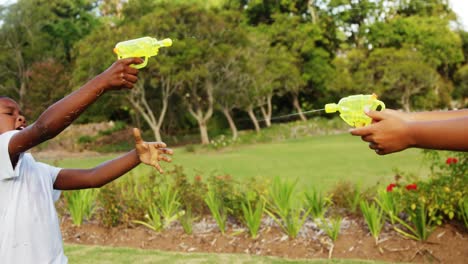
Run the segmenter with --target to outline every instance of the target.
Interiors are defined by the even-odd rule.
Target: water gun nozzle
[[[168,38],[164,39],[160,41],[159,42],[160,46],[163,47],[168,47],[172,46],[172,40]]]
[[[326,104],[325,107],[325,112],[328,113],[334,113],[338,111],[338,105],[335,103],[328,103],[330,104]]]

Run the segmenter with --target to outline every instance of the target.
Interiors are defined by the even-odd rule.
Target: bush
[[[405,231],[396,226],[394,226],[398,232],[408,237],[419,240],[425,240],[433,229],[434,224],[440,225],[445,221],[453,220],[457,215],[462,216],[463,214],[461,205],[468,192],[468,180],[467,153],[459,152],[453,153],[449,152],[425,151],[425,157],[430,166],[431,174],[429,180],[414,180],[397,178],[395,182],[388,185],[386,191],[391,193],[392,203],[398,205],[403,217],[399,216],[394,212],[390,212],[390,208],[387,208],[384,195],[380,194],[378,201],[384,211],[390,216],[392,223],[398,223],[405,227]]]

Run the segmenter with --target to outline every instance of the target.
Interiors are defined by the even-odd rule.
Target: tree
[[[353,79],[357,80],[357,85],[365,88],[366,91],[376,91],[384,100],[397,103],[397,105],[409,112],[412,106],[420,107],[434,107],[443,96],[444,91],[441,89],[440,76],[431,66],[424,62],[423,56],[416,51],[405,49],[398,50],[390,48],[388,49],[377,49],[373,51],[355,74]]]
[[[284,50],[288,54],[282,57],[283,66],[276,64],[280,69],[277,73],[285,93],[291,95],[293,106],[299,114],[302,120],[306,120],[306,116],[302,114],[302,107],[299,101],[299,96],[306,88],[307,81],[309,81],[312,75],[306,66],[309,61],[313,59],[317,49],[323,49],[316,45],[323,39],[318,25],[302,21],[300,17],[289,16],[281,14],[274,15],[275,22],[269,27],[269,31],[271,38],[271,46],[278,51],[282,52]],[[289,30],[295,28],[298,30]]]
[[[244,54],[244,48],[231,48],[225,55],[225,61],[215,73],[218,84],[214,92],[216,106],[222,111],[227,120],[232,133],[233,140],[238,138],[238,130],[231,113],[234,108],[239,106],[239,99],[243,96],[241,92],[242,90],[241,86],[244,86],[246,81],[248,78],[248,73],[246,73],[246,64],[248,63],[248,59]]]
[[[463,61],[462,44],[459,34],[449,29],[448,20],[437,17],[423,17],[415,16],[413,17],[398,17],[386,23],[376,23],[371,27],[370,36],[370,42],[373,47],[380,48],[387,47],[400,48],[404,47],[417,50],[423,55],[426,62],[430,65],[439,69],[439,71],[447,77],[449,65],[456,64]]]
[[[459,98],[462,102],[462,103],[461,107],[465,107],[467,105],[468,97],[468,64],[467,64],[458,69],[458,70],[455,75],[455,86],[456,88],[454,93],[456,98]]]
[[[91,1],[62,1],[54,0],[50,1],[40,0],[21,0],[16,3],[7,7],[0,18],[3,23],[0,32],[3,41],[0,47],[0,70],[5,74],[0,77],[0,88],[6,94],[16,99],[25,112],[37,112],[40,108],[42,103],[50,101],[55,98],[43,98],[45,94],[53,97],[49,90],[51,88],[49,82],[43,79],[49,77],[49,81],[59,81],[55,84],[64,86],[54,88],[63,92],[68,83],[57,80],[69,80],[72,48],[77,40],[84,36],[92,29],[92,24],[83,21],[94,21],[89,8]],[[42,65],[54,72],[63,76],[48,76],[36,66]],[[31,97],[32,94],[42,95],[40,100]],[[38,77],[42,81],[30,80],[31,76]],[[50,65],[51,61],[56,65]]]
[[[227,11],[181,6],[180,11],[180,15],[175,23],[181,25],[182,30],[179,30],[177,38],[183,47],[177,63],[181,68],[181,73],[180,77],[183,81],[183,87],[180,93],[190,114],[196,119],[199,127],[202,144],[209,144],[209,139],[207,125],[213,114],[215,100],[214,95],[215,90],[224,85],[225,75],[219,73],[220,69],[225,66],[225,52],[235,47],[239,43],[238,35],[234,29],[239,23],[240,18],[238,13],[233,11]]]

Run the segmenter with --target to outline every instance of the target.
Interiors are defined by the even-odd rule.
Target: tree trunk
[[[159,127],[152,128],[155,139],[159,142],[162,142],[162,138],[160,132],[160,127],[158,126]]]
[[[272,107],[271,98],[272,100],[272,95],[267,95],[265,100],[267,105],[267,106],[266,110],[264,105],[263,104],[260,108],[265,121],[267,127],[270,127],[271,125]]]
[[[302,121],[306,121],[307,119],[303,113],[299,103],[298,96],[299,95],[293,94],[293,104],[299,115]]]
[[[314,0],[309,0],[308,3],[308,10],[311,16],[311,19],[313,24],[317,24],[318,20],[318,19],[315,9],[314,4]]]
[[[144,87],[144,80],[139,81],[131,92],[129,96],[128,96],[131,103],[137,111],[143,118],[152,130],[156,141],[163,141],[160,133],[160,129],[165,117],[167,111],[169,95],[162,89],[162,107],[157,120],[154,112],[149,105],[146,99]]]
[[[238,131],[236,126],[230,113],[229,109],[225,108],[223,108],[223,112],[225,116],[228,121],[230,128],[232,132],[232,137],[234,140],[238,138]]]
[[[403,94],[401,98],[401,103],[403,108],[406,112],[410,112],[410,101],[411,93],[408,89],[404,89],[404,90]]]
[[[252,106],[249,106],[248,111],[247,111],[254,125],[255,129],[257,133],[260,133],[260,127],[257,119],[254,113],[253,108]]]
[[[201,137],[201,143],[205,145],[208,144],[209,144],[209,138],[207,130],[207,125],[205,121],[201,120],[197,120],[199,124],[200,133]]]
[[[264,106],[260,106],[261,111],[266,125],[268,127],[272,126],[271,125],[271,121],[269,117],[268,116],[267,111]]]

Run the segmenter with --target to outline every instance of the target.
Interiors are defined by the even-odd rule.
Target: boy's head
[[[26,121],[24,116],[23,116],[18,104],[15,101],[8,97],[0,96],[0,135],[8,131],[15,130],[22,130],[26,125]]]

